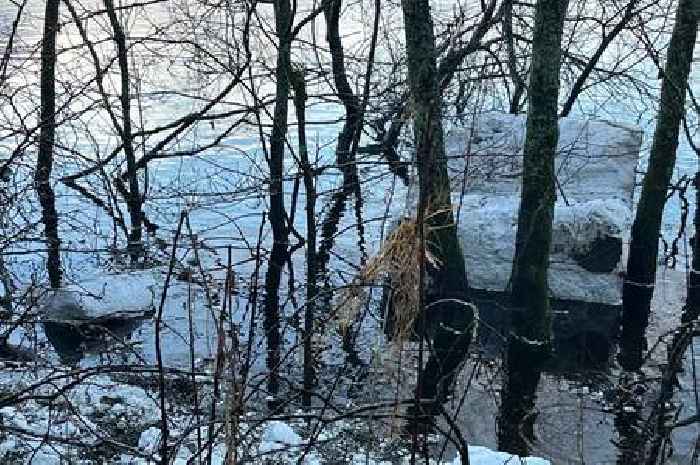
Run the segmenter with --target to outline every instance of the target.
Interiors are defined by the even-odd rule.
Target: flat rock
[[[41,312],[44,320],[49,321],[79,324],[89,322],[112,321],[123,319],[143,318],[152,315],[154,310],[154,292],[156,281],[152,274],[144,272],[107,275],[102,275],[50,292],[41,299]]]

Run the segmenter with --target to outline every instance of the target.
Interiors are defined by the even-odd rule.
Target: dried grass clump
[[[416,220],[405,218],[394,230],[385,241],[378,253],[367,262],[351,285],[344,288],[339,292],[336,304],[336,312],[341,330],[345,331],[349,328],[367,300],[367,287],[388,276],[391,286],[394,314],[394,327],[393,341],[399,344],[409,339],[418,315],[419,301],[419,263],[420,247]]]

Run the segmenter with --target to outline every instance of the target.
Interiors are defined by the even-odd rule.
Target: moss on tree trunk
[[[422,313],[423,318],[439,319],[433,337],[431,354],[420,376],[417,394],[419,398],[444,402],[459,365],[464,361],[471,338],[471,324],[473,320],[473,313],[469,304],[468,285],[463,254],[458,238],[452,210],[450,188],[444,144],[441,109],[442,102],[437,75],[435,40],[428,0],[402,0],[405,26],[408,74],[414,121],[414,133],[416,145],[416,157],[420,182],[419,221],[424,220],[423,234],[426,254],[430,259],[425,262],[425,283]]]
[[[529,97],[524,152],[524,166],[511,285],[513,331],[509,337],[506,358],[506,369],[499,422],[499,448],[520,455],[527,455],[527,440],[532,437],[533,416],[532,411],[542,366],[549,353],[551,320],[547,278],[555,196],[555,180],[554,161],[558,139],[558,97],[562,31],[568,0],[539,0],[536,5],[532,58],[528,93]]]

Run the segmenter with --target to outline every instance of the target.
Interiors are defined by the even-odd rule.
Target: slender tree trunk
[[[56,49],[56,38],[58,30],[59,0],[47,0],[44,21],[44,34],[42,43],[41,62],[41,98],[39,147],[35,177],[35,186],[39,199],[42,211],[42,220],[48,248],[47,269],[50,283],[52,288],[59,288],[61,284],[60,241],[58,233],[58,216],[55,204],[55,197],[51,182],[56,124],[55,85]]]
[[[626,275],[623,287],[623,308],[620,362],[625,370],[636,370],[641,367],[645,342],[645,335],[655,283],[659,238],[663,211],[676,157],[680,125],[684,117],[686,91],[697,33],[700,5],[697,0],[680,0],[668,50],[661,91],[661,98],[647,172],[644,177],[641,194],[632,228]]]
[[[122,110],[123,127],[120,132],[126,158],[129,187],[126,198],[131,224],[128,248],[132,264],[137,264],[143,252],[142,247],[142,224],[143,220],[142,205],[142,199],[140,193],[136,160],[133,144],[130,103],[131,104],[128,61],[126,39],[124,32],[115,11],[113,0],[104,0],[105,5],[111,26],[114,33],[114,40],[117,46],[118,62],[120,73],[120,98]]]
[[[674,331],[672,339],[666,350],[667,363],[662,367],[657,397],[653,402],[649,402],[650,408],[644,408],[630,386],[635,380],[635,372],[624,372],[621,379],[616,408],[615,423],[617,429],[620,454],[617,461],[618,465],[642,464],[653,465],[664,462],[667,457],[669,438],[674,429],[673,425],[677,420],[677,406],[673,401],[676,390],[679,386],[678,377],[683,371],[685,355],[693,341],[698,328],[697,320],[700,315],[700,282],[697,271],[700,266],[700,246],[697,240],[692,245],[692,269],[688,279],[686,302],[681,318],[681,325]],[[700,231],[700,209],[696,209],[694,216],[694,232],[696,239]],[[700,171],[694,179],[696,205],[700,198]],[[648,417],[643,419],[641,413],[649,411]]]
[[[5,263],[4,258],[0,250],[0,284],[2,284],[3,290],[2,295],[0,295],[0,314],[3,310],[7,312],[12,312],[13,297],[15,290],[15,288],[12,277]]]
[[[287,217],[284,203],[283,166],[285,147],[290,79],[291,24],[291,9],[289,0],[274,0],[274,11],[277,35],[279,41],[276,68],[276,92],[272,131],[270,143],[269,165],[270,173],[270,207],[269,218],[273,233],[273,245],[265,280],[264,320],[263,324],[266,335],[267,347],[268,390],[273,399],[269,406],[275,411],[279,406],[279,369],[281,348],[279,295],[281,275],[288,258],[288,234]]]
[[[527,455],[527,439],[532,439],[533,409],[542,365],[549,353],[550,341],[550,313],[547,278],[555,197],[554,161],[558,139],[557,105],[558,101],[562,30],[569,0],[538,0],[536,7],[531,68],[528,93],[529,97],[524,152],[522,188],[511,283],[513,314],[513,332],[509,335],[506,359],[506,369],[499,420],[499,449],[524,456]]]
[[[316,217],[315,212],[316,196],[314,168],[309,161],[305,130],[305,106],[307,98],[303,71],[292,72],[292,86],[294,90],[294,99],[298,125],[299,151],[299,159],[305,188],[306,228],[306,295],[303,338],[303,382],[302,405],[307,407],[311,406],[311,394],[315,384],[315,366],[312,340],[316,307],[316,301],[318,293],[317,284],[316,229]]]
[[[403,0],[402,4],[405,27],[408,75],[414,118],[414,130],[420,187],[420,197],[418,217],[425,219],[425,224],[419,224],[423,234],[426,251],[433,259],[425,261],[425,281],[428,289],[420,289],[423,293],[421,315],[424,322],[429,313],[436,321],[431,354],[419,378],[417,389],[417,398],[430,400],[418,408],[429,414],[435,414],[435,402],[444,402],[459,367],[466,357],[472,333],[473,312],[469,299],[468,285],[463,254],[459,242],[451,204],[451,194],[443,136],[441,109],[442,101],[436,69],[436,54],[433,24],[428,0]]]
[[[13,180],[10,169],[8,165],[0,168],[0,235],[9,231],[11,222],[9,216],[11,205],[14,201],[11,189],[9,189],[10,184]],[[4,311],[8,312],[12,312],[13,296],[16,289],[12,276],[6,264],[3,253],[8,243],[3,240],[0,246],[0,285],[2,285],[3,292],[0,296],[0,312]]]

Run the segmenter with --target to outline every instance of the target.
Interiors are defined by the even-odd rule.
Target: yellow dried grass
[[[367,300],[367,286],[388,276],[391,284],[394,314],[393,329],[394,327],[393,341],[399,344],[409,339],[418,315],[419,299],[419,263],[420,247],[416,220],[403,219],[386,240],[376,255],[367,262],[351,285],[344,288],[339,292],[336,304],[336,312],[341,330],[344,331],[348,329]]]

